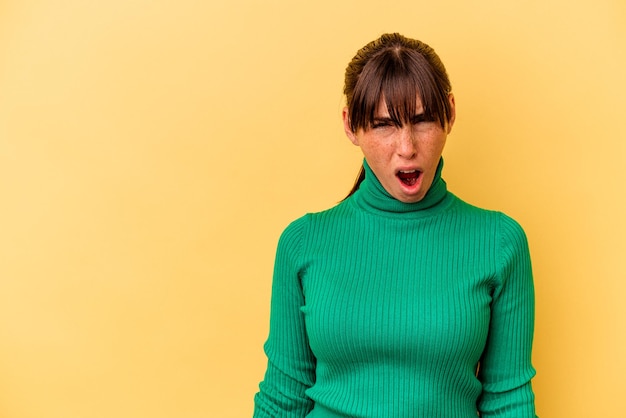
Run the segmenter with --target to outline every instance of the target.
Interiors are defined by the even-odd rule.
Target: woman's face
[[[382,185],[389,194],[398,200],[407,203],[413,203],[422,200],[432,184],[441,155],[455,119],[454,97],[450,93],[451,118],[443,129],[438,121],[425,120],[421,100],[417,97],[416,113],[410,124],[406,123],[401,126],[396,125],[391,119],[383,99],[374,118],[372,126],[366,130],[360,129],[356,132],[351,132],[347,107],[343,111],[344,127],[346,134],[353,144],[360,147],[368,164]]]

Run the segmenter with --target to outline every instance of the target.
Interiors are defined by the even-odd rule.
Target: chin
[[[398,200],[404,203],[416,203],[420,201],[425,197],[421,195],[416,195],[418,196],[405,196],[401,198],[395,198]]]

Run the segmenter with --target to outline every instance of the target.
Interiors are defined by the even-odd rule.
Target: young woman
[[[360,49],[346,69],[344,92],[348,103],[342,114],[346,135],[364,154],[363,168],[350,195],[337,206],[319,213],[308,214],[290,224],[279,240],[273,281],[269,338],[264,346],[269,365],[255,400],[255,417],[375,417],[410,418],[536,417],[531,382],[535,372],[531,362],[534,316],[534,292],[530,259],[525,234],[519,225],[505,214],[472,207],[448,191],[442,176],[442,151],[455,119],[455,104],[446,70],[434,50],[422,42],[394,34],[386,34]]]

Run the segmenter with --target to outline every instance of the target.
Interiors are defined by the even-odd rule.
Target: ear
[[[448,97],[448,98],[450,105],[450,117],[447,126],[447,133],[448,135],[451,131],[455,121],[456,113],[455,104],[455,100],[454,96],[451,92]]]
[[[348,138],[354,145],[359,146],[359,145],[358,139],[355,134],[351,129],[350,124],[350,120],[347,107],[344,107],[342,114],[343,122],[344,126],[344,130]]]

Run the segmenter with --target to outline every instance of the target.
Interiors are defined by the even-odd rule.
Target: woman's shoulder
[[[286,226],[281,235],[281,239],[294,239],[297,237],[301,237],[311,232],[317,231],[319,232],[323,231],[325,226],[336,226],[343,223],[343,220],[350,217],[350,210],[345,200],[325,210],[308,212],[293,220]]]
[[[308,223],[313,224],[327,223],[329,222],[333,223],[348,216],[354,215],[348,199],[340,202],[326,209],[318,211],[312,211],[307,213],[294,221],[296,224],[304,224]]]
[[[310,220],[310,215],[311,214],[307,213],[289,222],[282,232],[280,237],[280,241],[289,241],[293,240],[302,235],[302,231],[306,228]]]
[[[500,210],[483,208],[469,203],[454,195],[455,202],[451,207],[451,212],[457,214],[458,216],[465,217],[473,221],[480,221],[490,224],[507,235],[524,235],[524,230],[518,221],[508,214]]]

